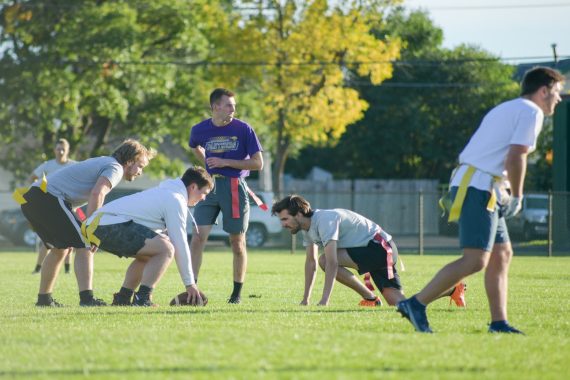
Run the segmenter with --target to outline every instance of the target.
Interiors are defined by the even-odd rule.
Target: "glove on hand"
[[[523,197],[519,197],[510,197],[509,202],[505,207],[503,212],[503,216],[507,219],[514,217],[517,214],[521,211],[522,205],[522,201]]]

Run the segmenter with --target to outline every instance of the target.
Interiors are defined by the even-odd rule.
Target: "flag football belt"
[[[99,246],[101,241],[95,236],[94,232],[97,228],[99,224],[100,220],[104,213],[98,213],[94,218],[88,226],[87,224],[87,220],[83,220],[81,227],[81,232],[84,238],[88,243],[92,245]]]
[[[457,222],[459,219],[468,188],[474,173],[478,169],[470,165],[467,165],[467,169],[463,175],[454,200],[449,210],[447,209],[445,199],[449,197],[449,192],[439,200],[439,204],[444,212],[449,211],[448,222]],[[492,186],[490,190],[491,195],[486,207],[488,211],[493,212],[495,209],[497,201],[497,197],[494,189]],[[500,181],[502,177],[491,175],[494,182]]]
[[[239,203],[239,194],[238,190],[239,186],[239,178],[235,177],[228,177],[218,174],[213,174],[212,177],[215,178],[229,178],[230,180],[232,212],[232,218],[240,218]],[[249,195],[254,201],[258,207],[265,211],[268,211],[268,207],[247,185],[244,180],[244,186]]]
[[[22,187],[16,188],[12,195],[12,198],[20,205],[27,203],[26,199],[24,197],[25,194],[30,190],[31,186],[27,187]],[[47,179],[44,172],[42,177],[42,181],[39,187],[44,193],[47,193]]]

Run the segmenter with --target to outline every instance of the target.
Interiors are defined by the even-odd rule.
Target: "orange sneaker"
[[[359,302],[359,306],[368,307],[378,307],[382,306],[382,302],[380,298],[381,297],[377,297],[373,300],[370,300],[364,299]]]
[[[450,294],[450,304],[452,303],[451,302],[455,302],[456,306],[459,307],[466,307],[465,294],[466,289],[467,287],[465,282],[459,282],[455,287],[451,295]]]

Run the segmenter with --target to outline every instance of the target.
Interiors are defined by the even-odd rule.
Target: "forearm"
[[[94,212],[102,206],[105,198],[105,194],[99,193],[91,193],[91,194],[88,201],[86,212],[86,217],[90,217]]]
[[[325,267],[325,279],[323,291],[322,298],[320,302],[321,305],[328,305],[329,300],[333,289],[334,283],[338,270],[338,265],[337,261],[327,260]]]
[[[312,261],[307,261],[305,264],[305,284],[303,300],[304,302],[309,303],[316,275],[316,262]]]
[[[526,172],[527,160],[527,154],[509,154],[506,161],[505,166],[508,175],[508,179],[510,183],[511,187],[511,192],[512,196],[517,197],[521,197],[523,194],[524,181]]]
[[[205,165],[206,160],[205,155],[204,149],[200,147],[196,147],[198,148],[191,148],[193,153],[195,156],[201,163]]]
[[[225,166],[230,167],[237,169],[244,170],[261,170],[262,168],[262,163],[255,159],[238,160],[228,159],[224,159]]]

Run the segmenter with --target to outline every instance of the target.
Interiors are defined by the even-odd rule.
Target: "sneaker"
[[[404,317],[410,321],[416,330],[416,331],[426,333],[430,333],[434,332],[430,328],[425,309],[414,305],[414,299],[410,298],[397,303],[397,311]]]
[[[465,294],[465,292],[467,288],[466,283],[462,282],[459,282],[455,287],[451,295],[450,296],[450,304],[455,301],[456,306],[459,307],[466,307]]]
[[[48,302],[42,302],[38,301],[35,305],[35,306],[40,307],[64,307],[64,305],[60,303],[53,299],[52,299]]]
[[[119,293],[114,293],[113,296],[112,306],[128,306],[132,305],[132,299],[125,296]]]
[[[361,300],[358,305],[364,307],[378,307],[382,306],[382,302],[380,298],[381,297],[377,297],[373,300],[371,300],[365,299]]]
[[[240,304],[241,302],[241,297],[239,296],[231,296],[228,300],[227,302],[230,304]]]
[[[491,333],[508,333],[525,335],[523,332],[517,329],[505,322],[506,323],[497,326],[493,326],[493,323],[489,324],[489,327],[488,332]]]
[[[96,298],[92,298],[88,301],[80,301],[80,306],[85,307],[90,307],[107,306],[107,303],[101,299]]]
[[[150,298],[149,299],[145,299],[139,298],[135,293],[134,299],[131,305],[133,306],[144,307],[158,307],[159,305],[152,302]]]

